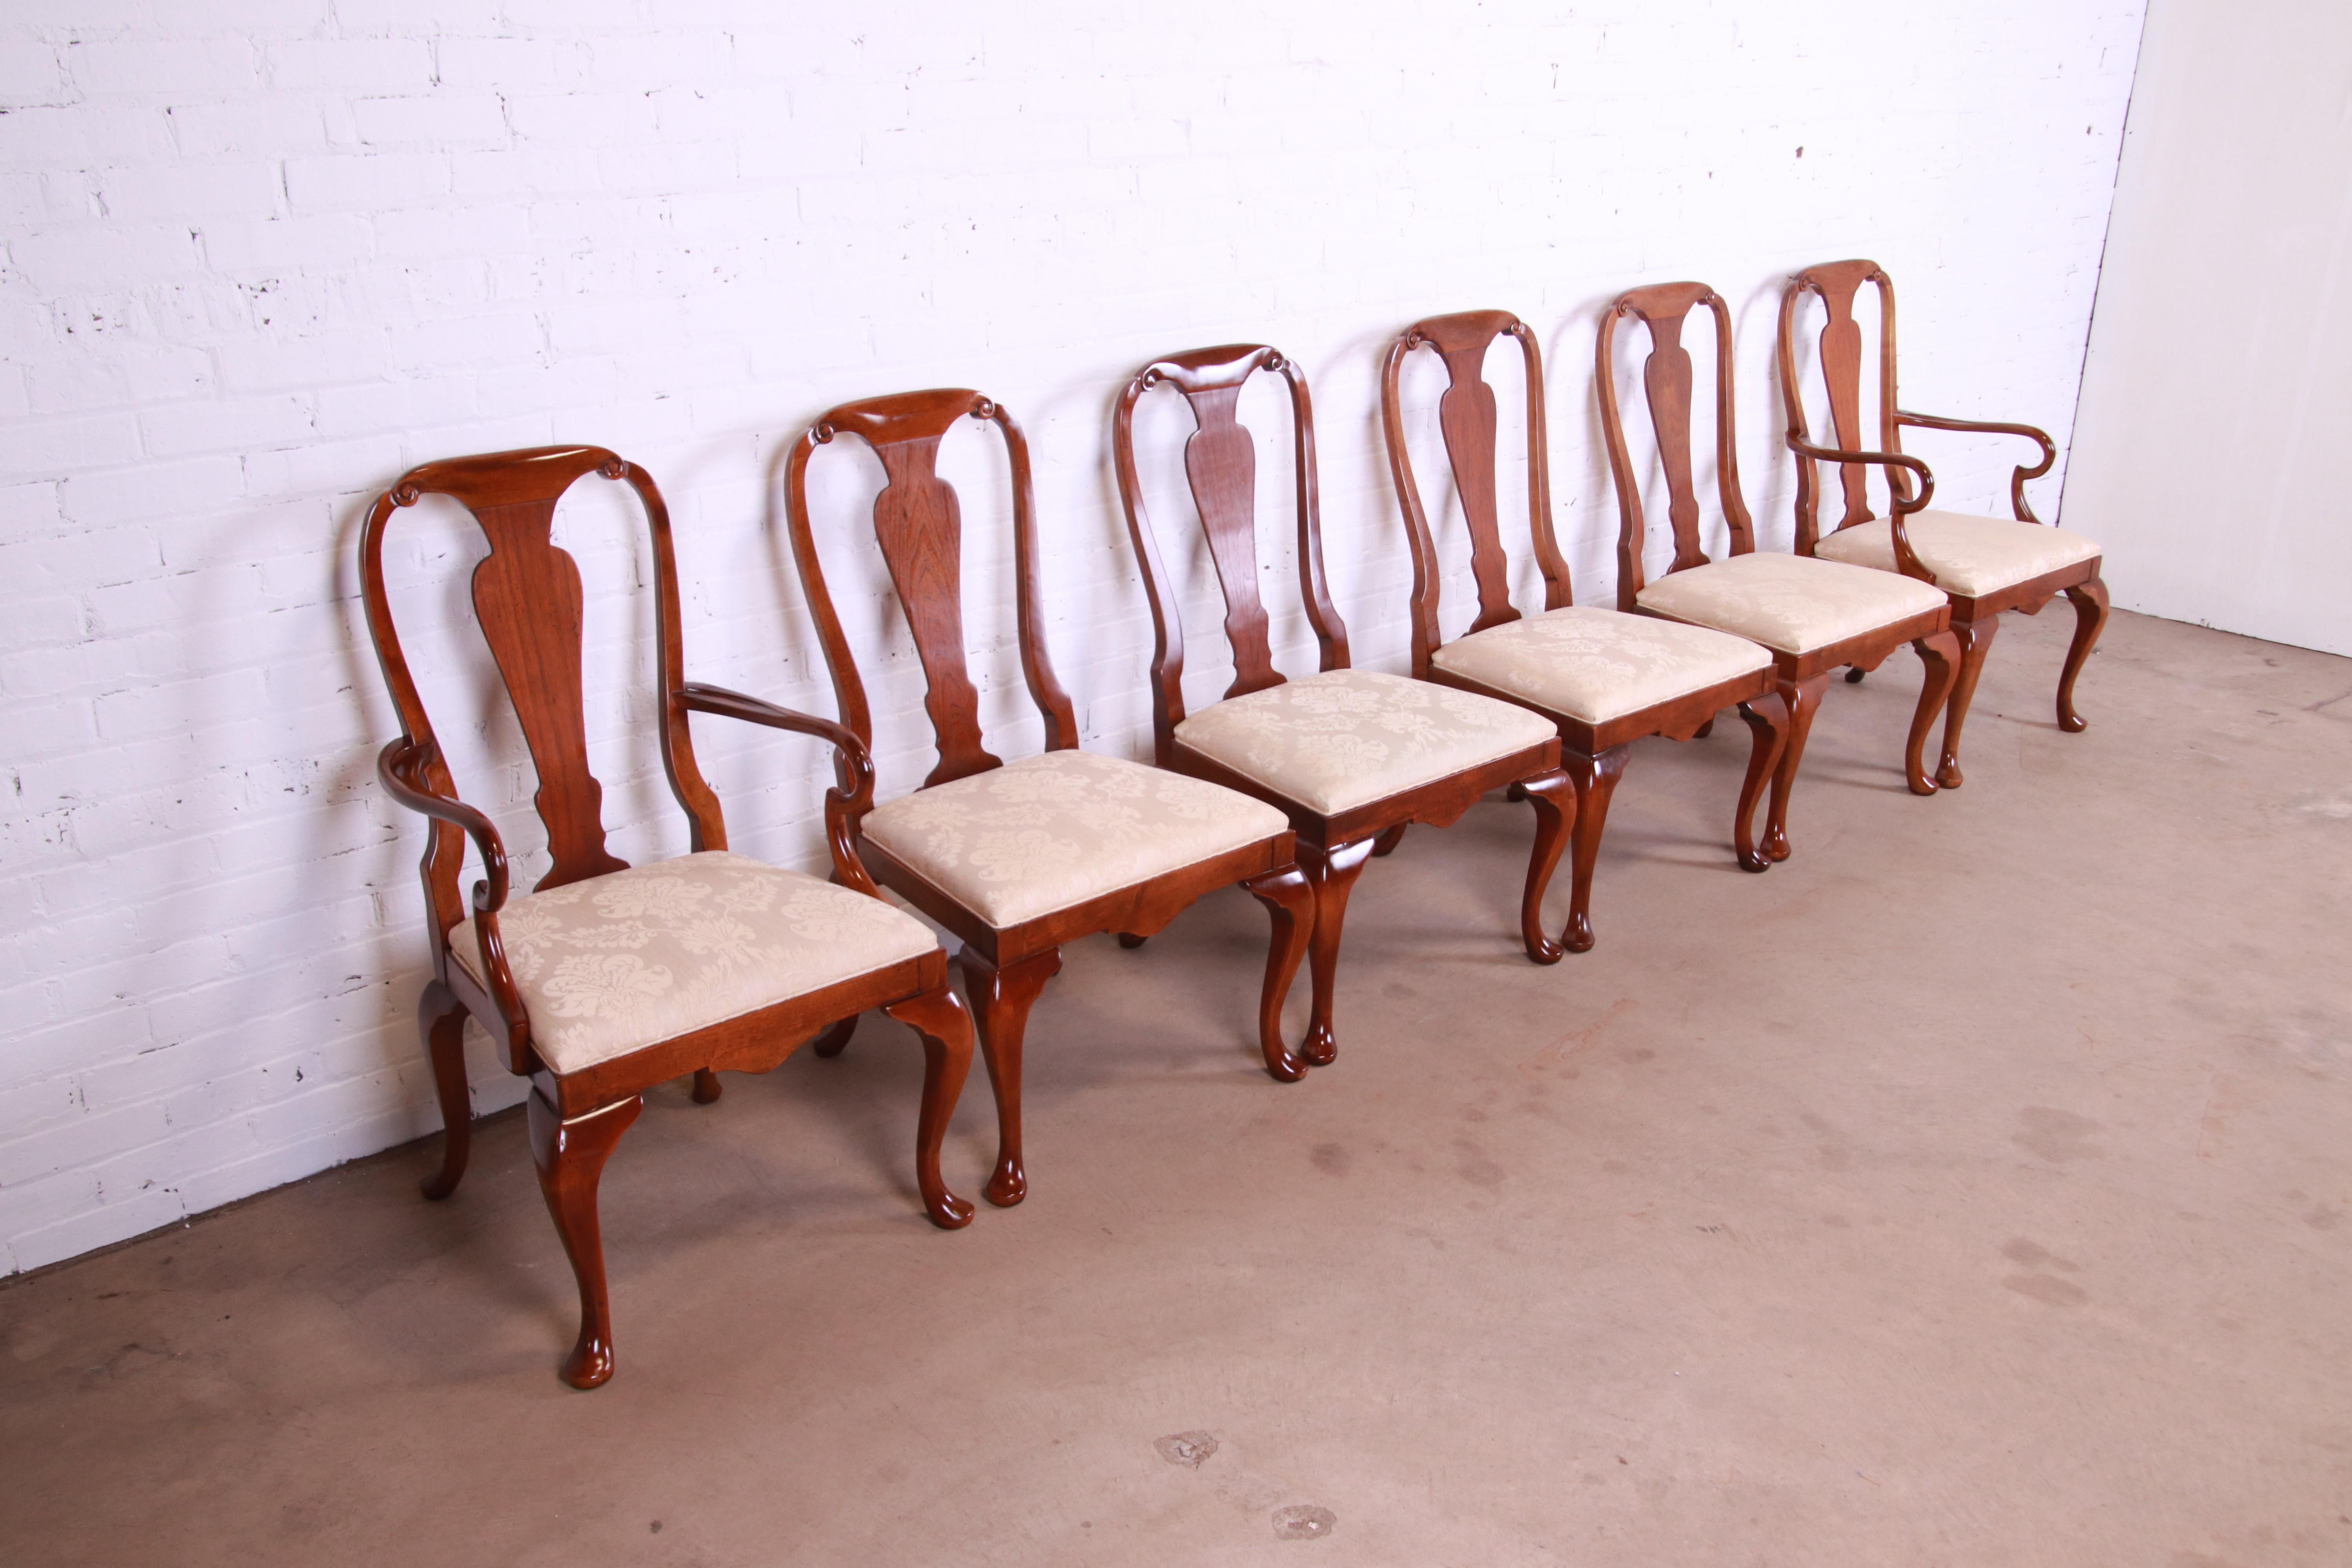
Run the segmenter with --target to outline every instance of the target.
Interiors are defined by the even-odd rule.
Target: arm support
[[[1915,554],[1908,541],[1905,518],[1926,508],[1936,486],[1930,468],[1919,459],[1899,453],[1856,451],[1820,447],[1792,433],[1786,436],[1788,447],[1802,459],[1880,465],[1887,468],[1892,501],[1890,531],[1897,567],[1903,574],[1933,584],[1934,578]],[[1908,493],[1910,487],[1899,475],[1916,476],[1919,489],[1916,500]]]
[[[394,800],[435,820],[462,829],[473,841],[483,862],[485,877],[475,884],[472,894],[475,926],[484,963],[487,989],[507,1026],[511,1061],[522,1062],[521,1048],[528,1037],[528,1016],[511,975],[499,930],[498,915],[509,898],[509,874],[507,857],[495,826],[478,810],[433,791],[425,782],[437,754],[430,745],[420,745],[404,737],[388,744],[379,754],[378,772],[381,783]]]
[[[2055,444],[2046,432],[2026,424],[1975,421],[1909,413],[1898,409],[1894,416],[1897,426],[1957,432],[2009,435],[2033,440],[2042,447],[2042,461],[2032,466],[2019,465],[2014,471],[2011,487],[2013,512],[2019,521],[2038,523],[2040,520],[2035,516],[2026,500],[2023,488],[2026,481],[2045,475],[2054,464]]]
[[[857,821],[872,807],[875,776],[869,752],[855,732],[838,722],[786,709],[730,689],[702,683],[688,683],[677,688],[675,700],[681,709],[811,735],[827,741],[834,747],[836,786],[826,793],[825,810],[828,844],[836,881],[874,896],[880,894],[856,852]]]

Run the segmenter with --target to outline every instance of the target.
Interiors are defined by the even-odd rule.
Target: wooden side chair
[[[1113,458],[1155,628],[1152,686],[1156,756],[1161,765],[1251,795],[1284,812],[1297,836],[1297,858],[1315,890],[1310,1031],[1301,1055],[1318,1065],[1336,1058],[1332,1016],[1336,966],[1349,895],[1377,845],[1393,846],[1409,824],[1449,825],[1487,791],[1507,787],[1535,805],[1538,831],[1521,900],[1521,933],[1530,959],[1552,963],[1562,952],[1542,931],[1541,900],[1563,846],[1574,806],[1550,725],[1511,703],[1349,667],[1346,630],[1328,599],[1322,558],[1311,405],[1307,381],[1296,363],[1266,345],[1240,344],[1176,353],[1142,369],[1123,393],[1115,414]],[[1166,384],[1185,396],[1196,426],[1184,449],[1190,489],[1223,592],[1235,677],[1221,700],[1188,715],[1181,691],[1184,633],[1141,497],[1132,435],[1133,409],[1149,390]],[[1320,648],[1318,673],[1288,680],[1273,667],[1255,539],[1256,447],[1235,414],[1244,384],[1261,368],[1284,378],[1292,416],[1301,599]]]
[[[1535,710],[1556,731],[1575,795],[1571,910],[1560,942],[1567,951],[1586,952],[1595,942],[1590,913],[1591,881],[1611,800],[1634,740],[1657,734],[1682,741],[1706,731],[1717,711],[1735,705],[1752,731],[1751,761],[1735,815],[1733,837],[1740,864],[1756,872],[1769,868],[1749,837],[1756,802],[1780,747],[1781,721],[1770,710],[1748,706],[1775,689],[1769,655],[1741,637],[1572,602],[1571,584],[1552,528],[1539,351],[1531,329],[1507,311],[1473,311],[1430,318],[1410,327],[1389,350],[1381,384],[1386,439],[1413,563],[1412,668],[1424,680],[1511,700]],[[1448,369],[1449,387],[1440,402],[1440,423],[1472,550],[1481,611],[1465,636],[1443,643],[1438,620],[1442,587],[1435,548],[1404,438],[1400,387],[1403,359],[1423,345],[1437,351]],[[1545,612],[1526,617],[1508,601],[1508,564],[1496,517],[1496,405],[1482,368],[1489,346],[1507,335],[1522,350],[1527,389],[1529,533],[1545,587]]]
[[[1958,658],[1945,596],[1909,565],[1900,575],[1799,554],[1759,552],[1737,474],[1733,346],[1728,311],[1721,299],[1705,284],[1684,282],[1639,289],[1620,296],[1604,314],[1597,348],[1598,388],[1604,434],[1622,508],[1618,591],[1622,608],[1742,636],[1769,649],[1789,733],[1774,775],[1763,851],[1775,860],[1788,858],[1787,805],[1815,712],[1833,671],[1843,665],[1872,669],[1906,641],[1920,654],[1927,676],[1906,742],[1906,778],[1915,795],[1937,792],[1920,763],[1927,729],[1950,691]],[[1664,576],[1645,583],[1643,552],[1645,532],[1638,489],[1614,390],[1612,357],[1616,323],[1622,317],[1637,317],[1649,328],[1652,348],[1643,371],[1661,462],[1668,481],[1675,554]],[[1690,447],[1691,363],[1680,334],[1689,310],[1707,304],[1716,328],[1717,485],[1730,543],[1727,558],[1712,562],[1698,547]],[[1893,538],[1908,563],[1902,512],[1916,509],[1914,502],[1892,520]]]
[[[380,753],[378,774],[392,797],[430,818],[422,869],[434,972],[418,1010],[446,1127],[442,1167],[423,1184],[427,1198],[447,1198],[467,1169],[470,1104],[462,1041],[468,1016],[499,1044],[512,1072],[529,1076],[528,1134],[541,1188],[579,1283],[583,1321],[562,1376],[583,1389],[609,1380],[614,1358],[596,1202],[601,1173],[620,1135],[638,1118],[646,1089],[692,1072],[698,1101],[719,1098],[718,1070],[768,1071],[819,1030],[876,1006],[918,1031],[928,1056],[917,1142],[917,1179],[929,1216],[945,1229],[969,1224],[973,1210],[940,1181],[940,1142],[970,1064],[972,1031],[964,1007],[946,984],[946,957],[923,924],[887,903],[849,849],[846,827],[871,800],[872,771],[865,743],[836,724],[683,679],[678,589],[666,505],[648,474],[604,449],[574,447],[510,451],[414,468],[373,504],[360,541],[360,565],[367,622],[404,732]],[[553,867],[530,892],[509,896],[509,864],[497,827],[459,796],[400,647],[386,590],[381,550],[389,520],[426,494],[449,496],[473,514],[491,549],[472,573],[472,602],[532,758]],[[582,689],[583,582],[573,559],[550,538],[557,501],[576,479],[593,472],[632,487],[651,525],[658,628],[661,749],[670,786],[689,821],[690,854],[634,868],[606,850],[601,786],[587,766]],[[834,746],[837,784],[825,799],[834,882],[730,854],[719,802],[697,768],[688,721],[697,711],[817,736]],[[467,838],[483,862],[468,907],[458,892]]]
[[[922,665],[939,761],[917,792],[845,816],[844,833],[877,879],[962,940],[961,961],[999,1112],[1000,1154],[985,1194],[1000,1206],[1018,1203],[1026,1192],[1021,1126],[1021,1065],[1026,1017],[1047,980],[1060,969],[1060,945],[1100,931],[1148,937],[1206,892],[1239,882],[1269,910],[1274,932],[1258,1008],[1260,1044],[1267,1071],[1290,1082],[1307,1070],[1281,1039],[1281,1008],[1313,929],[1313,894],[1294,859],[1293,833],[1281,813],[1244,795],[1132,762],[1079,751],[1072,704],[1051,670],[1037,604],[1037,553],[1028,447],[1003,407],[971,390],[943,389],[866,399],[827,412],[793,448],[786,468],[786,506],[793,552],[846,727],[871,745],[871,719],[862,679],[827,590],[811,528],[805,475],[813,454],[842,435],[860,437],[879,458],[887,479],[873,504],[873,526]],[[984,750],[962,625],[959,498],[935,470],[940,441],[959,418],[994,425],[1011,459],[1018,641],[1027,689],[1045,720],[1047,751],[1007,763]],[[828,1056],[846,1043],[846,1029],[818,1046]]]
[[[2052,437],[2036,426],[1911,414],[1898,408],[1895,376],[1895,309],[1891,279],[1874,262],[1858,259],[1814,266],[1794,276],[1784,291],[1779,321],[1779,371],[1790,447],[1798,456],[1795,547],[1799,553],[1887,571],[1904,570],[1895,541],[1897,521],[1874,518],[1865,492],[1868,466],[1885,468],[1911,559],[1948,597],[1961,661],[1948,700],[1937,782],[1947,789],[1962,784],[1958,742],[2002,611],[2034,615],[2062,592],[2075,608],[2076,625],[2056,690],[2057,722],[2063,731],[2078,733],[2087,726],[2073,704],[2076,680],[2110,614],[2100,546],[2085,537],[2040,523],[2026,500],[2024,482],[2048,473],[2056,457]],[[2040,462],[2015,467],[2011,483],[2011,520],[1925,509],[1925,489],[1916,506],[1906,508],[1911,470],[1931,488],[1924,465],[1895,462],[1903,427],[2017,436],[2040,445]],[[1794,321],[1803,294],[1818,294],[1828,310],[1819,351],[1838,447],[1824,448],[1808,440],[1794,352]],[[1853,314],[1854,297],[1865,282],[1876,285],[1880,302],[1879,452],[1866,451],[1860,415],[1862,332]],[[1818,529],[1817,459],[1838,462],[1845,513],[1825,538]],[[1860,666],[1847,679],[1863,679]]]

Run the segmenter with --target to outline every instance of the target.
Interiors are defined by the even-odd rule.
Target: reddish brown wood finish
[[[1553,531],[1548,474],[1548,442],[1540,353],[1532,330],[1507,311],[1481,310],[1429,318],[1407,329],[1389,349],[1382,373],[1383,426],[1414,572],[1412,605],[1413,670],[1420,678],[1490,696],[1500,696],[1436,668],[1442,583],[1434,540],[1412,465],[1403,426],[1401,384],[1406,356],[1424,345],[1436,351],[1447,368],[1450,386],[1440,401],[1440,426],[1472,550],[1480,608],[1472,633],[1521,618],[1508,598],[1508,568],[1496,503],[1497,418],[1494,394],[1484,379],[1484,359],[1496,340],[1508,336],[1520,347],[1526,388],[1529,545],[1544,583],[1547,612],[1572,605],[1571,583]],[[1595,724],[1517,697],[1508,699],[1543,712],[1559,729],[1563,770],[1573,790],[1570,912],[1555,951],[1587,952],[1595,942],[1590,911],[1591,885],[1611,800],[1635,739],[1654,735],[1684,741],[1706,731],[1717,710],[1736,705],[1751,722],[1752,746],[1749,780],[1735,810],[1734,842],[1742,867],[1759,872],[1770,864],[1751,844],[1751,824],[1763,777],[1779,752],[1780,723],[1747,705],[1773,688],[1769,672],[1760,672]]]
[[[1698,511],[1690,458],[1691,363],[1680,337],[1690,310],[1707,305],[1715,328],[1717,488],[1734,556],[1754,551],[1753,527],[1739,490],[1736,461],[1735,360],[1729,312],[1721,297],[1703,283],[1681,282],[1633,289],[1619,297],[1605,312],[1596,345],[1596,390],[1620,505],[1620,607],[1648,614],[1639,604],[1646,530],[1641,496],[1615,390],[1614,344],[1618,321],[1630,317],[1644,322],[1653,344],[1643,374],[1668,490],[1675,553],[1668,574],[1709,563],[1696,539]],[[1845,662],[1874,668],[1893,649],[1909,641],[1923,659],[1927,676],[1906,742],[1906,779],[1915,794],[1934,794],[1937,786],[1921,766],[1926,733],[1952,685],[1958,654],[1946,612],[1938,609],[1801,656],[1772,649],[1774,690],[1786,734],[1774,771],[1762,853],[1773,861],[1788,858],[1787,810],[1814,712],[1827,684],[1823,672]],[[1916,574],[1899,516],[1893,524],[1895,554]],[[1907,513],[1925,504],[1927,486],[1918,500],[1901,509]],[[1750,788],[1760,776],[1751,765]]]
[[[939,444],[956,420],[966,416],[995,426],[1007,447],[1011,474],[1018,638],[1026,685],[1044,719],[1048,750],[1075,749],[1077,737],[1072,704],[1054,675],[1040,626],[1031,465],[1024,436],[1004,408],[972,390],[941,389],[877,397],[836,407],[821,417],[795,445],[787,462],[784,501],[794,558],[847,731],[870,748],[873,726],[861,677],[826,587],[808,509],[805,472],[815,451],[843,435],[857,435],[880,457],[888,481],[873,504],[874,529],[920,656],[940,761],[924,783],[929,787],[1003,765],[982,744],[962,631],[960,506],[955,492],[935,471]],[[857,837],[856,821],[872,804],[870,784],[843,822],[838,852],[864,862],[873,876],[962,940],[961,968],[979,1016],[980,1037],[998,1109],[1001,1153],[986,1195],[1002,1205],[1019,1202],[1027,1186],[1022,1150],[1020,1071],[1026,1019],[1046,980],[1058,971],[1060,945],[1093,933],[1116,932],[1140,942],[1208,891],[1239,883],[1269,909],[1273,936],[1260,1005],[1260,1047],[1269,1073],[1286,1081],[1304,1073],[1280,1036],[1280,1008],[1308,939],[1307,893],[1286,831],[1237,850],[1017,925],[997,928],[878,846]],[[845,1034],[825,1042],[836,1053],[847,1040]]]
[[[1337,963],[1349,897],[1368,857],[1394,846],[1410,823],[1451,824],[1486,790],[1507,786],[1532,802],[1538,828],[1522,898],[1522,935],[1530,959],[1549,963],[1561,952],[1541,931],[1541,900],[1574,807],[1558,769],[1557,746],[1548,744],[1339,814],[1322,813],[1184,747],[1173,731],[1186,715],[1181,687],[1185,639],[1156,538],[1144,507],[1133,442],[1133,411],[1147,392],[1165,384],[1185,396],[1196,426],[1185,447],[1185,468],[1194,506],[1228,607],[1223,626],[1236,669],[1226,700],[1285,683],[1271,659],[1255,536],[1255,444],[1235,416],[1244,384],[1261,369],[1283,377],[1292,417],[1297,554],[1301,604],[1319,646],[1318,673],[1349,667],[1346,630],[1329,600],[1322,552],[1311,396],[1297,363],[1265,344],[1235,344],[1188,351],[1152,363],[1132,378],[1115,408],[1113,463],[1156,632],[1151,670],[1156,757],[1160,764],[1244,792],[1286,812],[1297,836],[1297,858],[1314,895],[1309,1033],[1300,1054],[1310,1065],[1328,1064],[1338,1054],[1333,1022]]]
[[[691,1072],[698,1100],[717,1099],[717,1071],[772,1069],[814,1032],[877,1006],[913,1026],[924,1041],[928,1065],[917,1142],[918,1182],[929,1216],[944,1228],[968,1224],[972,1210],[940,1179],[940,1142],[969,1066],[972,1034],[961,1004],[946,985],[945,955],[938,951],[567,1075],[556,1072],[533,1050],[530,1020],[506,961],[497,917],[509,894],[509,865],[499,833],[486,816],[460,800],[396,636],[382,563],[383,537],[394,515],[429,493],[452,497],[476,517],[491,549],[472,577],[476,611],[539,773],[535,806],[547,829],[553,868],[538,886],[551,888],[625,868],[604,847],[600,786],[586,763],[581,682],[582,588],[575,563],[551,541],[555,505],[572,483],[592,472],[628,483],[643,505],[653,542],[663,762],[697,851],[728,847],[722,813],[695,761],[688,715],[705,711],[821,737],[835,746],[837,782],[825,805],[836,879],[879,896],[847,846],[844,826],[871,795],[872,770],[862,742],[839,725],[684,679],[678,588],[667,510],[650,475],[600,447],[547,447],[455,459],[413,468],[371,509],[360,542],[361,582],[371,635],[404,731],[378,759],[386,793],[430,819],[422,863],[434,974],[420,1001],[419,1020],[446,1124],[442,1165],[422,1186],[436,1200],[454,1193],[468,1159],[470,1103],[462,1047],[463,1023],[470,1016],[503,1047],[511,1071],[530,1077],[531,1143],[543,1191],[582,1290],[582,1333],[563,1373],[576,1387],[594,1387],[612,1374],[612,1336],[595,1204],[604,1163],[640,1108],[643,1090]],[[482,985],[449,956],[449,936],[467,913],[457,883],[468,837],[484,864],[470,901],[488,976]]]
[[[2040,462],[2014,467],[2010,489],[2013,516],[2021,522],[2039,523],[2025,493],[2026,481],[2045,475],[2054,463],[2055,444],[2044,431],[2030,425],[1968,420],[1904,412],[1897,398],[1895,304],[1890,278],[1873,261],[1858,259],[1813,266],[1793,276],[1784,291],[1779,320],[1779,374],[1790,447],[1797,454],[1796,548],[1811,554],[1820,537],[1815,464],[1822,459],[1838,463],[1844,506],[1838,530],[1874,521],[1865,485],[1869,467],[1881,467],[1887,476],[1899,563],[1906,573],[1932,582],[1904,538],[1902,518],[1925,507],[1934,483],[1927,466],[1901,453],[1900,432],[1905,427],[2019,437],[2040,446]],[[1948,593],[1959,654],[1958,672],[1949,696],[1937,781],[1944,788],[1957,787],[1964,781],[1958,758],[1959,738],[2000,615],[2011,609],[2031,616],[2062,593],[2076,609],[2076,628],[2062,669],[2056,700],[2058,724],[2069,733],[2087,727],[2074,705],[2074,685],[2108,618],[2108,595],[2101,576],[2103,557],[2093,558],[1981,596]],[[1795,317],[1808,292],[1822,299],[1827,314],[1818,346],[1837,446],[1824,448],[1808,440],[1795,350]],[[1860,416],[1862,331],[1854,312],[1855,297],[1865,282],[1876,288],[1880,307],[1877,451],[1869,451]],[[1919,479],[1920,495],[1911,499],[1912,479]],[[1858,665],[1848,679],[1862,679]]]

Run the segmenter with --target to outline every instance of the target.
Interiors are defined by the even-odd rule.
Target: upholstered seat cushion
[[[997,929],[1007,928],[1237,849],[1288,829],[1287,817],[1265,804],[1217,785],[1125,760],[1073,750],[1046,752],[895,799],[866,815],[860,831],[868,839]]]
[[[1559,609],[1472,634],[1439,648],[1432,660],[1439,668],[1490,689],[1527,700],[1549,710],[1597,725],[1769,668],[1770,653],[1753,641],[1710,629],[1591,605]]]
[[[1187,718],[1173,731],[1178,744],[1321,814],[1335,814],[1422,785],[1543,742],[1557,733],[1549,720],[1514,704],[1411,679],[1371,671],[1343,669],[1310,676],[1216,704]]]
[[[1983,596],[2100,555],[2100,546],[2084,537],[2053,527],[2017,521],[1927,510],[1906,519],[1906,533],[1915,553],[1945,592],[1969,597]],[[1833,531],[1814,546],[1819,558],[1893,572],[1896,570],[1889,521],[1880,520]]]
[[[1944,591],[1913,578],[1840,563],[1777,552],[1750,552],[1670,574],[1644,586],[1635,597],[1643,608],[1753,640],[1783,653],[1803,654],[1944,606]]]
[[[706,851],[510,898],[498,918],[500,938],[541,1058],[561,1074],[573,1071],[931,952],[937,942],[921,921],[873,897],[730,853]],[[476,982],[488,984],[475,923],[469,919],[450,933],[450,955]]]

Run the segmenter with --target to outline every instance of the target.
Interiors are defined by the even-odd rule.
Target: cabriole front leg
[[[562,1367],[563,1379],[578,1389],[594,1388],[610,1380],[614,1365],[610,1310],[602,1248],[597,1200],[602,1170],[615,1143],[642,1111],[642,1098],[635,1096],[567,1121],[536,1088],[528,1098],[529,1137],[541,1190],[572,1267],[580,1291],[581,1324],[575,1346]]]
[[[1301,843],[1297,848],[1298,862],[1314,890],[1315,910],[1310,955],[1311,1003],[1309,1033],[1298,1055],[1312,1066],[1328,1065],[1336,1058],[1336,1040],[1332,1022],[1337,963],[1349,894],[1371,855],[1376,840],[1368,837],[1328,850]]]
[[[1795,778],[1814,717],[1832,677],[1827,671],[1797,681],[1781,679],[1772,694],[1781,711],[1786,735],[1780,760],[1774,770],[1763,850],[1768,858],[1777,862],[1789,858],[1791,851],[1787,834],[1787,813]]]
[[[2058,725],[2064,732],[2078,733],[2087,726],[2074,707],[2074,698],[2076,680],[2100,637],[2110,613],[2109,595],[2101,577],[2094,576],[2064,592],[2076,611],[2077,623],[2063,669],[2056,702]]]
[[[887,1016],[915,1029],[926,1050],[926,1067],[919,1110],[916,1152],[919,1188],[930,1221],[943,1229],[958,1229],[971,1222],[974,1207],[946,1188],[940,1170],[940,1153],[945,1132],[969,1071],[974,1032],[969,1012],[955,994],[943,984],[936,989],[884,1007]]]
[[[1022,1140],[1022,1061],[1027,1016],[1045,984],[1061,968],[1058,948],[1051,948],[998,969],[967,944],[958,958],[972,1003],[980,1046],[993,1093],[999,1121],[1000,1155],[983,1194],[998,1207],[1019,1204],[1027,1192]]]
[[[1562,746],[1563,769],[1574,784],[1576,799],[1572,833],[1571,900],[1570,917],[1561,940],[1567,952],[1589,952],[1596,942],[1590,912],[1592,879],[1612,797],[1630,756],[1630,743],[1621,743],[1590,755]]]
[[[1557,769],[1517,784],[1514,790],[1528,801],[1537,816],[1537,831],[1524,889],[1520,912],[1523,943],[1530,960],[1540,964],[1557,963],[1566,952],[1565,946],[1550,938],[1542,926],[1542,902],[1578,814],[1576,791],[1565,769]]]
[[[1951,631],[1960,647],[1958,668],[1947,703],[1942,751],[1936,776],[1937,784],[1944,789],[1958,788],[1965,781],[1958,762],[1958,742],[1989,650],[2000,623],[1997,613],[1976,621],[1952,623]]]
[[[464,1005],[437,979],[426,984],[419,1005],[418,1025],[429,1058],[445,1128],[441,1167],[419,1184],[425,1197],[437,1201],[452,1194],[467,1167],[470,1146],[470,1099],[463,1049]]]
[[[1289,1051],[1282,1037],[1282,1013],[1289,988],[1310,943],[1316,921],[1316,895],[1304,872],[1294,863],[1244,880],[1243,886],[1268,910],[1272,926],[1267,964],[1263,984],[1258,1021],[1262,1052],[1268,1073],[1280,1081],[1296,1081],[1305,1076],[1307,1065]]]
[[[1948,629],[1915,640],[1913,646],[1926,666],[1923,688],[1906,742],[1905,773],[1912,794],[1927,796],[1937,792],[1938,784],[1927,774],[1924,766],[1925,742],[1937,713],[1945,710],[1957,681],[1960,661],[1960,643],[1953,632]]]
[[[1738,711],[1751,731],[1751,753],[1736,807],[1734,839],[1738,864],[1746,870],[1760,873],[1770,868],[1772,859],[1756,847],[1752,832],[1753,817],[1766,784],[1786,744],[1788,724],[1784,714],[1773,711],[1769,706],[1760,708],[1742,702]]]

